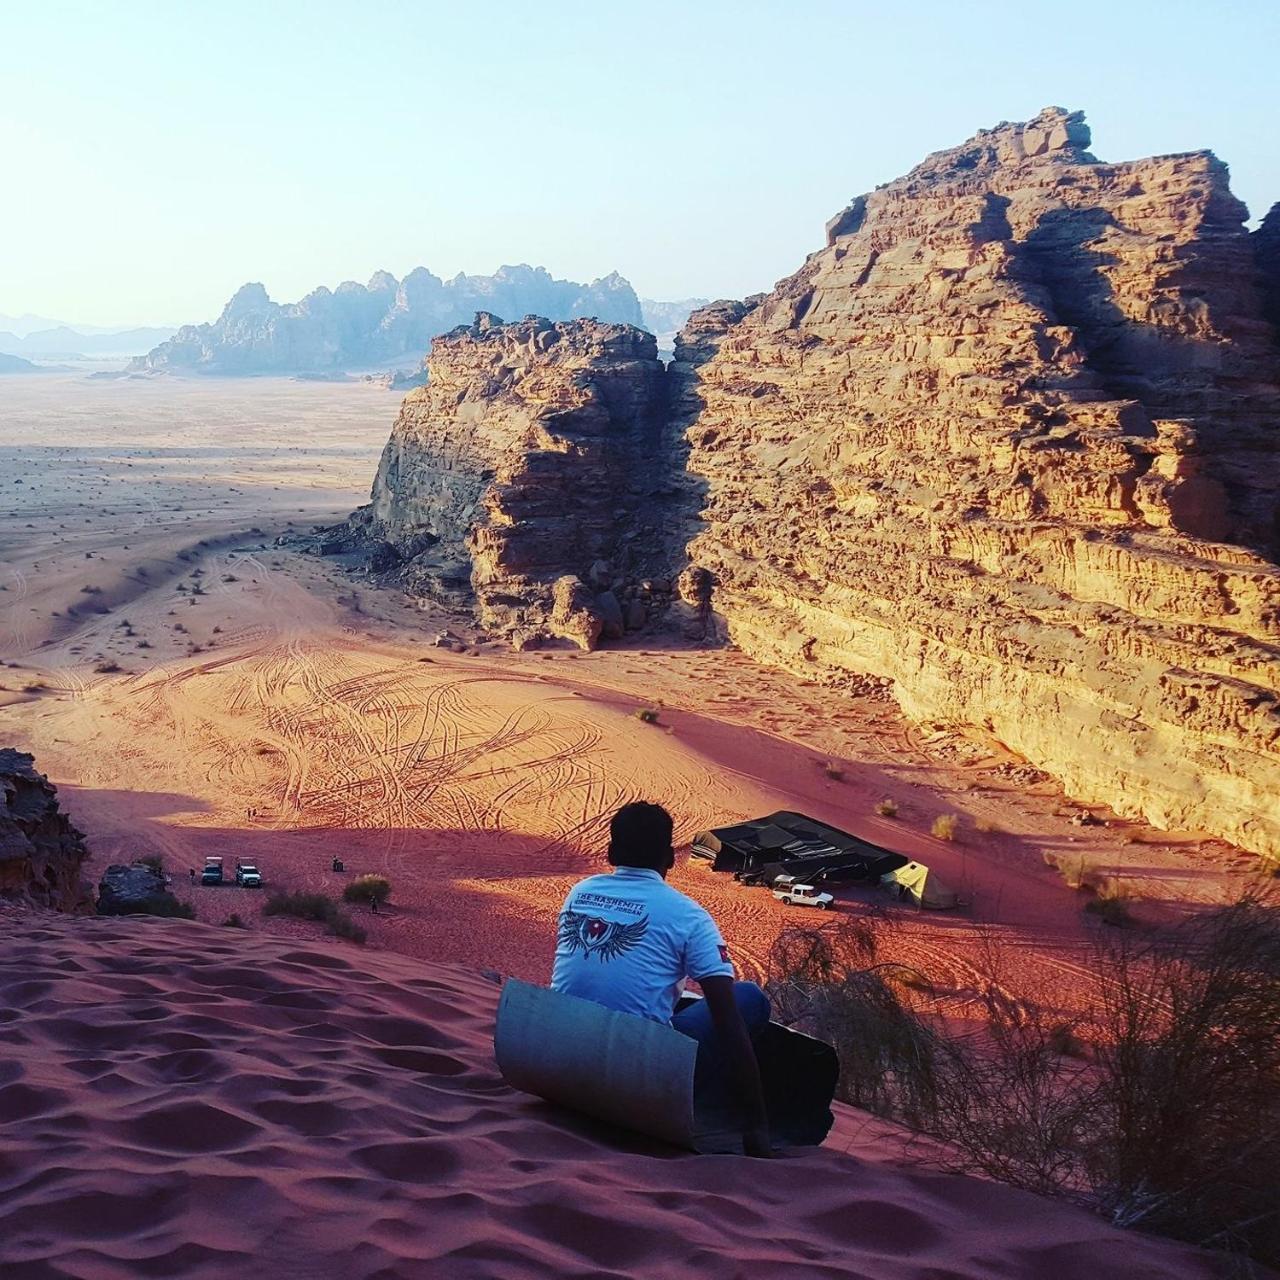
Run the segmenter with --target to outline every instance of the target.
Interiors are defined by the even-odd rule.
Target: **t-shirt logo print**
[[[647,915],[629,923],[620,923],[566,909],[560,916],[558,928],[558,942],[566,947],[571,954],[582,951],[586,957],[594,956],[605,962],[631,949],[640,942],[648,928],[649,920]]]

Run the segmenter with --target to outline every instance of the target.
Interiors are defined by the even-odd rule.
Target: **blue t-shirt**
[[[597,1002],[610,1008],[664,1023],[669,1022],[685,979],[735,975],[728,950],[711,916],[702,906],[667,884],[657,871],[619,866],[612,873],[589,877],[571,888],[560,913],[551,989]]]

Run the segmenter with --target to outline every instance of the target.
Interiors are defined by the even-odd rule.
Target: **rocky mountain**
[[[707,298],[690,298],[674,301],[661,301],[642,297],[640,303],[642,318],[642,327],[655,335],[660,349],[669,353],[673,346],[675,336],[686,323],[691,313],[709,304]]]
[[[337,371],[419,360],[436,335],[469,321],[479,309],[515,316],[537,313],[559,319],[592,316],[608,321],[640,323],[640,305],[629,283],[615,272],[588,285],[553,278],[544,268],[504,266],[491,277],[460,274],[447,282],[419,267],[399,281],[387,272],[377,272],[366,285],[348,281],[331,290],[323,285],[293,305],[272,302],[262,284],[246,284],[231,298],[216,323],[184,326],[169,340],[129,364],[130,370],[238,374]]]
[[[653,336],[635,327],[587,320],[556,323],[536,317],[509,326],[485,312],[472,324],[435,339],[428,361],[428,384],[407,396],[375,477],[371,505],[356,517],[364,532],[406,562],[405,585],[419,595],[463,605],[473,604],[482,624],[505,631],[519,646],[535,642],[549,632],[592,647],[602,633],[623,634],[623,598],[611,590],[635,534],[637,500],[643,495],[662,415],[664,373]]]
[[[375,484],[372,527],[412,561],[405,577],[419,591],[436,544],[447,543],[454,591],[472,594],[481,618],[524,644],[537,629],[594,644],[608,600],[663,606],[662,584],[679,586],[678,618],[726,637],[753,655],[839,687],[870,674],[887,678],[906,713],[994,737],[1059,778],[1073,795],[1161,825],[1203,830],[1280,857],[1280,348],[1274,323],[1280,301],[1279,214],[1250,236],[1223,163],[1207,151],[1110,165],[1094,158],[1083,116],[1053,108],[1031,121],[987,130],[851,204],[828,223],[826,245],[767,296],[715,304],[691,315],[665,372],[627,330],[603,342],[590,326],[531,326],[457,332],[430,369],[450,390],[406,406]],[[607,420],[628,469],[607,534],[584,540],[572,512],[580,482],[593,499],[612,474],[573,429],[575,400],[614,385],[620,343],[631,370]],[[567,599],[595,622],[575,629],[551,620]]]
[[[0,749],[0,895],[63,911],[93,911],[90,889],[80,878],[80,868],[88,853],[81,835],[60,810],[55,789],[45,776],[35,770],[32,755],[5,748]]]

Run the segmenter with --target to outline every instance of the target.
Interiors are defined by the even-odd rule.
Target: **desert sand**
[[[904,1168],[890,1161],[881,1131],[844,1107],[824,1150],[752,1165],[747,1179],[738,1157],[693,1157],[620,1136],[507,1089],[495,1070],[490,1039],[498,986],[480,976],[399,956],[158,920],[77,920],[0,912],[10,940],[0,951],[0,979],[19,1025],[0,1066],[0,1126],[13,1135],[0,1156],[0,1257],[10,1280],[249,1276],[509,1280],[549,1277],[865,1277],[869,1280],[984,1280],[1000,1275],[1059,1280],[1205,1280],[1218,1273],[1206,1255],[1109,1227],[1082,1211],[989,1183]]]
[[[883,695],[848,695],[762,668],[742,655],[643,636],[628,648],[512,654],[323,558],[276,546],[276,535],[336,520],[363,501],[399,397],[367,384],[41,378],[0,384],[0,739],[34,754],[94,852],[86,873],[157,852],[203,923],[239,913],[251,928],[182,934],[183,924],[22,921],[7,992],[24,1015],[18,1059],[5,1066],[3,1119],[25,1118],[3,1169],[20,1275],[221,1275],[267,1259],[253,1274],[414,1275],[656,1274],[743,1275],[1200,1275],[1199,1262],[1008,1190],[874,1167],[853,1113],[844,1113],[826,1152],[754,1174],[752,1196],[724,1161],[655,1160],[505,1094],[487,1045],[496,988],[466,971],[547,977],[555,910],[572,879],[600,866],[608,815],[628,798],[658,799],[676,814],[679,835],[785,807],[803,810],[925,861],[964,895],[964,907],[945,915],[892,907],[891,956],[924,970],[949,1017],[976,1008],[989,953],[1012,995],[1070,1011],[1088,982],[1094,923],[1046,857],[1115,877],[1153,914],[1226,897],[1255,871],[1256,860],[1194,833],[1159,833],[1094,809],[1101,825],[1078,826],[1081,808],[999,746],[907,724]],[[269,887],[338,890],[353,872],[384,871],[394,883],[390,907],[359,919],[370,932],[365,952],[322,936],[319,926],[259,916],[263,892],[191,886],[187,874],[211,854],[256,861]],[[744,976],[758,976],[788,908],[682,857],[673,880],[718,916]],[[928,834],[940,813],[961,817],[954,844]],[[444,624],[468,640],[463,653],[431,646]],[[840,909],[862,911],[870,895],[844,890]],[[270,1048],[252,1045],[257,1026],[281,1032]],[[55,1247],[60,1272],[32,1268]],[[874,813],[882,797],[898,802],[895,819]]]

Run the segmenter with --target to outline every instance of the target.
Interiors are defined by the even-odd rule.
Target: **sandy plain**
[[[349,874],[381,870],[394,881],[392,906],[363,920],[374,948],[537,979],[547,976],[555,911],[569,883],[601,864],[607,818],[621,801],[643,796],[669,805],[685,843],[696,830],[783,808],[800,809],[924,861],[963,895],[963,908],[947,914],[892,908],[891,955],[926,972],[947,1012],[961,1014],[977,1000],[985,957],[995,952],[1012,993],[1069,1009],[1088,978],[1097,925],[1047,860],[1085,866],[1136,896],[1140,914],[1225,898],[1257,871],[1255,859],[1193,833],[1160,833],[1094,809],[1099,825],[1078,825],[1083,810],[998,745],[907,723],[884,696],[853,696],[766,670],[732,651],[700,649],[655,634],[588,655],[565,649],[515,655],[326,559],[275,546],[277,536],[336,521],[364,500],[400,397],[374,384],[257,380],[101,379],[52,375],[0,380],[0,662],[0,740],[33,752],[93,848],[92,879],[108,864],[159,852],[201,920],[218,924],[233,910],[267,933],[307,932],[311,926],[260,918],[261,892],[191,886],[188,875],[208,854],[256,861],[270,886],[338,891]],[[777,931],[794,915],[766,894],[682,861],[673,878],[717,915],[744,974],[758,975]],[[446,623],[470,640],[465,654],[432,647],[430,638]],[[959,839],[946,843],[928,834],[934,817],[958,814]],[[840,908],[862,911],[869,895],[846,891]],[[895,819],[875,814],[882,797],[898,803]],[[639,707],[659,709],[656,726],[635,717]]]

